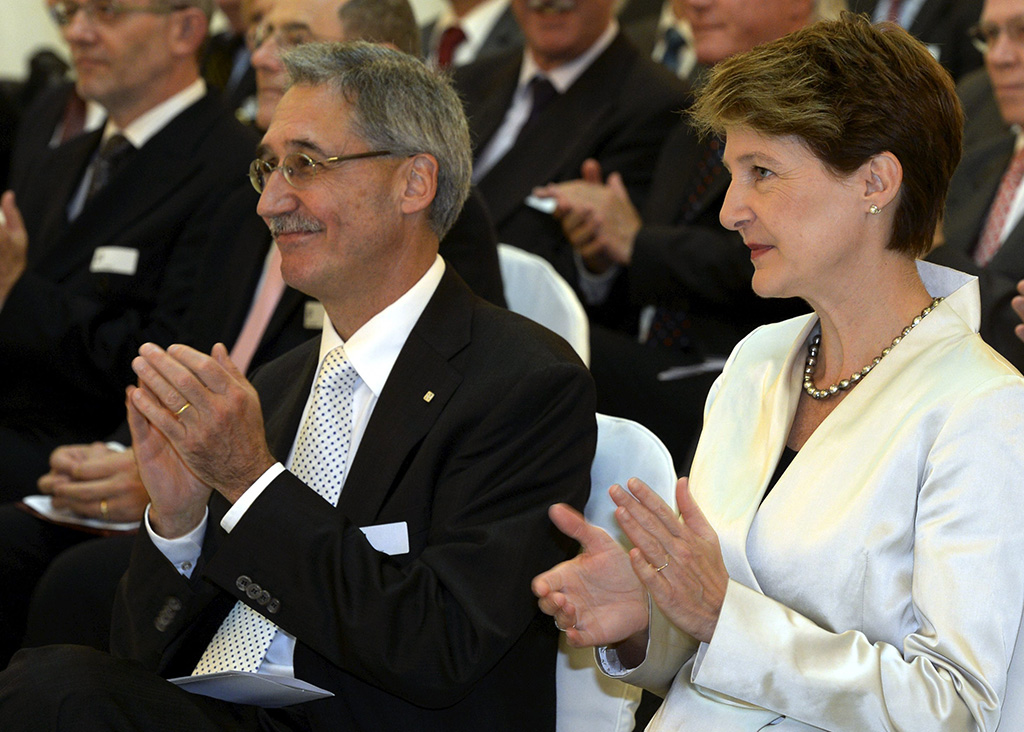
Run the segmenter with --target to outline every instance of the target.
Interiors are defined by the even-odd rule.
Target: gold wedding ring
[[[192,406],[189,402],[186,402],[182,407],[175,412],[175,416],[179,416],[187,409]]]
[[[99,506],[101,516],[104,521],[109,520],[109,513],[108,504],[107,500],[104,499],[100,501]]]
[[[660,566],[655,568],[655,571],[660,573],[661,571],[665,569],[669,566],[669,562],[667,560],[664,564]]]

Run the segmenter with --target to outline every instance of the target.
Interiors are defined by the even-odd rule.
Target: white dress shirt
[[[350,454],[356,453],[374,408],[400,352],[417,321],[437,288],[445,269],[444,260],[438,255],[433,264],[418,282],[397,300],[376,315],[343,342],[329,319],[325,314],[319,357],[321,366],[326,355],[337,346],[344,345],[346,355],[358,374],[353,389],[353,419]],[[208,520],[208,513],[197,527],[186,535],[175,539],[166,539],[153,532],[146,509],[145,526],[154,544],[178,569],[181,574],[190,577],[200,554]],[[267,486],[286,468],[282,463],[276,463],[265,472],[235,503],[221,520],[221,528],[230,533]],[[279,629],[258,672],[292,677],[295,637]],[[300,424],[304,423],[312,402],[313,392],[312,383]],[[298,436],[297,432],[287,461],[290,466]],[[343,486],[352,461],[348,460],[342,482]]]

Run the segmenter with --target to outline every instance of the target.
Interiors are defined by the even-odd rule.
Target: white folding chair
[[[625,546],[630,545],[614,518],[615,504],[608,495],[609,486],[616,483],[624,486],[630,477],[639,477],[675,509],[675,469],[669,452],[660,439],[643,426],[630,420],[597,414],[598,442],[591,472],[591,491],[584,513],[588,521],[604,529]],[[556,732],[630,732],[634,726],[634,716],[641,697],[641,689],[610,678],[601,673],[596,666],[593,648],[570,648],[563,634],[560,640],[556,671]]]
[[[509,310],[530,318],[563,337],[576,351],[584,363],[588,365],[590,355],[588,318],[582,305],[572,288],[547,260],[539,256],[507,244],[498,244],[499,265]]]

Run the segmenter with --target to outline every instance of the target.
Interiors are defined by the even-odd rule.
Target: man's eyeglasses
[[[255,51],[272,38],[274,38],[279,49],[283,51],[317,40],[315,36],[306,24],[286,24],[279,28],[269,23],[261,23],[253,27],[250,27],[246,34],[246,41],[250,52]]]
[[[122,15],[136,13],[169,14],[186,8],[186,5],[154,4],[139,6],[127,5],[117,0],[87,0],[83,2],[75,2],[71,0],[62,0],[50,6],[49,12],[55,23],[60,27],[64,27],[70,24],[79,10],[83,10],[85,14],[91,21],[106,25],[114,23]]]
[[[1024,16],[1012,19],[1004,24],[985,22],[980,23],[970,28],[968,32],[974,46],[983,54],[988,53],[998,41],[1000,36],[1005,33],[1008,40],[1016,46],[1024,46]]]
[[[287,183],[297,189],[303,189],[309,186],[322,168],[327,169],[347,161],[369,158],[388,156],[393,154],[389,151],[372,151],[332,157],[317,162],[304,153],[292,153],[284,157],[276,167],[264,159],[257,159],[252,162],[249,169],[249,179],[256,191],[262,194],[270,175],[277,170],[281,171]]]

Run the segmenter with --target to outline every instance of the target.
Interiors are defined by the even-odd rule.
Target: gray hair
[[[428,68],[416,58],[380,45],[359,41],[346,43],[311,43],[300,46],[284,54],[283,61],[292,85],[328,86],[351,105],[354,130],[372,148],[389,150],[397,156],[428,153],[438,161],[437,191],[428,216],[432,230],[440,239],[445,235],[459,214],[469,193],[471,166],[471,152],[468,125],[460,100],[447,77]]]
[[[338,9],[338,16],[345,30],[347,40],[363,40],[369,42],[391,44],[399,50],[416,57],[421,56],[421,33],[410,4],[408,0],[348,0]]]

